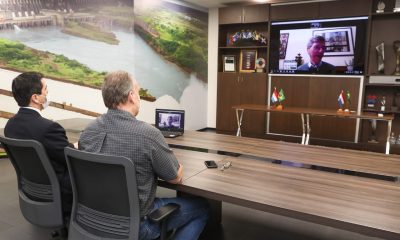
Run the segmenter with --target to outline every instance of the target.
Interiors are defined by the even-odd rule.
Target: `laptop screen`
[[[155,120],[155,125],[159,130],[164,131],[179,132],[183,133],[184,131],[184,117],[185,111],[183,110],[178,110],[160,109],[156,109]]]

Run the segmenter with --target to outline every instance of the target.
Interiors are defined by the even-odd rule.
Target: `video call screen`
[[[325,43],[322,61],[334,69],[330,71],[315,72],[318,74],[338,74],[361,75],[364,73],[364,66],[366,47],[367,17],[358,17],[356,18],[324,19],[316,20],[281,22],[273,22],[271,28],[270,57],[270,69],[272,73],[294,74],[301,73],[307,73],[306,69],[299,67],[310,62],[312,52],[308,51],[307,45],[312,37],[320,36],[325,39]]]

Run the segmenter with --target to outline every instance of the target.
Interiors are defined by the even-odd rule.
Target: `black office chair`
[[[65,151],[73,192],[73,205],[69,230],[69,240],[114,239],[125,239],[136,240],[139,236],[140,213],[136,179],[136,173],[134,164],[130,159],[123,157],[92,153],[82,151],[66,147]],[[161,240],[166,239],[166,221],[169,215],[178,209],[180,205],[174,204],[169,204],[147,215],[151,220],[160,223],[162,227]]]
[[[8,138],[0,136],[0,141],[16,171],[18,184],[19,202],[21,211],[26,220],[33,224],[41,227],[56,228],[61,228],[60,232],[53,232],[53,237],[64,237],[64,232],[66,233],[63,217],[61,199],[61,192],[58,180],[55,172],[51,164],[44,148],[42,144],[34,140],[24,140]]]

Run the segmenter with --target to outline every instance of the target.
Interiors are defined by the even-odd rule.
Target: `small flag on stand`
[[[283,90],[284,89],[280,89],[280,91],[278,97],[279,102],[281,102],[285,100],[285,96]]]
[[[350,91],[348,90],[346,95],[347,97],[348,107],[350,107],[351,103],[351,98]]]
[[[274,103],[278,102],[279,98],[279,95],[277,91],[276,87],[274,87],[274,90],[271,97],[271,102]]]
[[[339,107],[341,110],[345,102],[344,92],[343,89],[339,95],[338,99],[338,103]]]

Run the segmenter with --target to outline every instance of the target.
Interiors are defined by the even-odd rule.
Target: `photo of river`
[[[84,64],[94,70],[102,72],[103,71],[126,70],[132,74],[144,89],[148,89],[151,94],[157,98],[164,95],[168,95],[179,101],[183,91],[189,84],[190,75],[184,72],[174,64],[167,61],[153,50],[150,46],[134,33],[123,31],[113,31],[120,43],[117,45],[112,45],[92,40],[81,38],[62,33],[60,27],[51,26],[43,28],[31,28],[15,30],[0,31],[0,38],[8,39],[18,41],[29,47],[39,50],[60,54]]]

